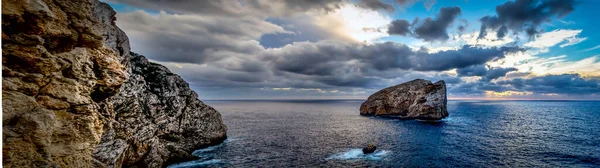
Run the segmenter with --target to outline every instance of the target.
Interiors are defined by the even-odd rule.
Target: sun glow
[[[531,92],[526,92],[528,91],[523,92],[515,91],[505,91],[501,92],[491,91],[487,90],[489,91],[485,91],[486,98],[487,97],[500,97],[517,96],[522,96],[534,94]]]
[[[387,36],[386,30],[387,25],[393,20],[390,17],[376,11],[359,8],[353,5],[345,5],[339,9],[329,13],[327,15],[317,18],[317,25],[328,29],[339,35],[347,37],[357,42],[364,42],[369,43],[379,38]]]

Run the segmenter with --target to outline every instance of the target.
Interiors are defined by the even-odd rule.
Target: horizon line
[[[352,98],[274,98],[270,98],[262,99],[264,98],[254,99],[250,99],[236,98],[234,99],[203,99],[200,101],[312,101],[323,100],[325,101],[329,100],[333,101],[335,100],[356,101],[364,101],[368,99]],[[447,99],[451,101],[470,100],[475,100],[498,101],[600,101],[600,99],[539,99],[517,98],[504,99],[494,98],[449,98]]]

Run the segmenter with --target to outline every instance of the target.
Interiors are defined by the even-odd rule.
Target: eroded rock
[[[211,107],[198,100],[197,94],[188,87],[188,83],[177,75],[172,73],[164,66],[150,62],[142,56],[132,52],[130,61],[131,71],[130,78],[125,83],[120,92],[109,100],[106,107],[114,109],[114,114],[104,114],[108,118],[114,117],[111,124],[104,127],[108,131],[103,135],[101,143],[94,153],[94,157],[101,163],[101,167],[161,167],[173,163],[195,159],[191,153],[196,149],[222,142],[226,137],[226,127],[222,122],[220,114]]]
[[[103,125],[100,119],[98,102],[116,94],[127,77],[126,67],[119,62],[120,54],[102,43],[102,25],[91,15],[96,1],[81,1],[59,0],[48,1],[40,0],[7,1],[2,0],[2,27],[3,115],[3,166],[8,167],[90,167],[92,150],[100,141],[103,130]]]
[[[170,163],[193,159],[191,153],[194,149],[222,142],[226,137],[226,129],[218,112],[200,101],[184,80],[169,71],[166,67],[150,62],[141,55],[130,55],[129,42],[125,33],[115,25],[115,13],[110,6],[96,0],[28,0],[18,1],[2,0],[2,49],[3,73],[2,77],[3,139],[3,166],[8,167],[164,167]]]
[[[446,105],[447,104],[446,89],[445,83],[443,80],[435,83],[421,79],[418,79],[383,89],[373,94],[360,106],[360,115],[370,115],[396,117],[407,119],[438,120],[448,116]]]

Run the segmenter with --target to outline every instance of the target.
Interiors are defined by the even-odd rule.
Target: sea
[[[363,116],[359,115],[359,106],[365,100],[244,100],[242,101],[204,101],[221,112],[223,120],[228,127],[228,139],[219,145],[197,150],[193,154],[201,159],[168,166],[171,167],[341,167],[600,167],[600,101],[522,101],[474,100],[448,101],[449,117],[437,122],[427,122]],[[364,155],[361,149],[368,144],[375,144],[377,148],[376,152]]]

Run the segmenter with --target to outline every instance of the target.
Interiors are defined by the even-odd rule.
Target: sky
[[[600,33],[597,33],[600,1],[590,0],[340,0],[239,0],[207,1],[185,0],[170,1],[158,0],[106,0],[117,12],[117,25],[126,32],[130,40],[132,51],[144,55],[152,61],[164,65],[187,81],[203,100],[218,99],[363,99],[381,89],[419,78],[433,81],[444,80],[447,85],[449,99],[600,99]]]

